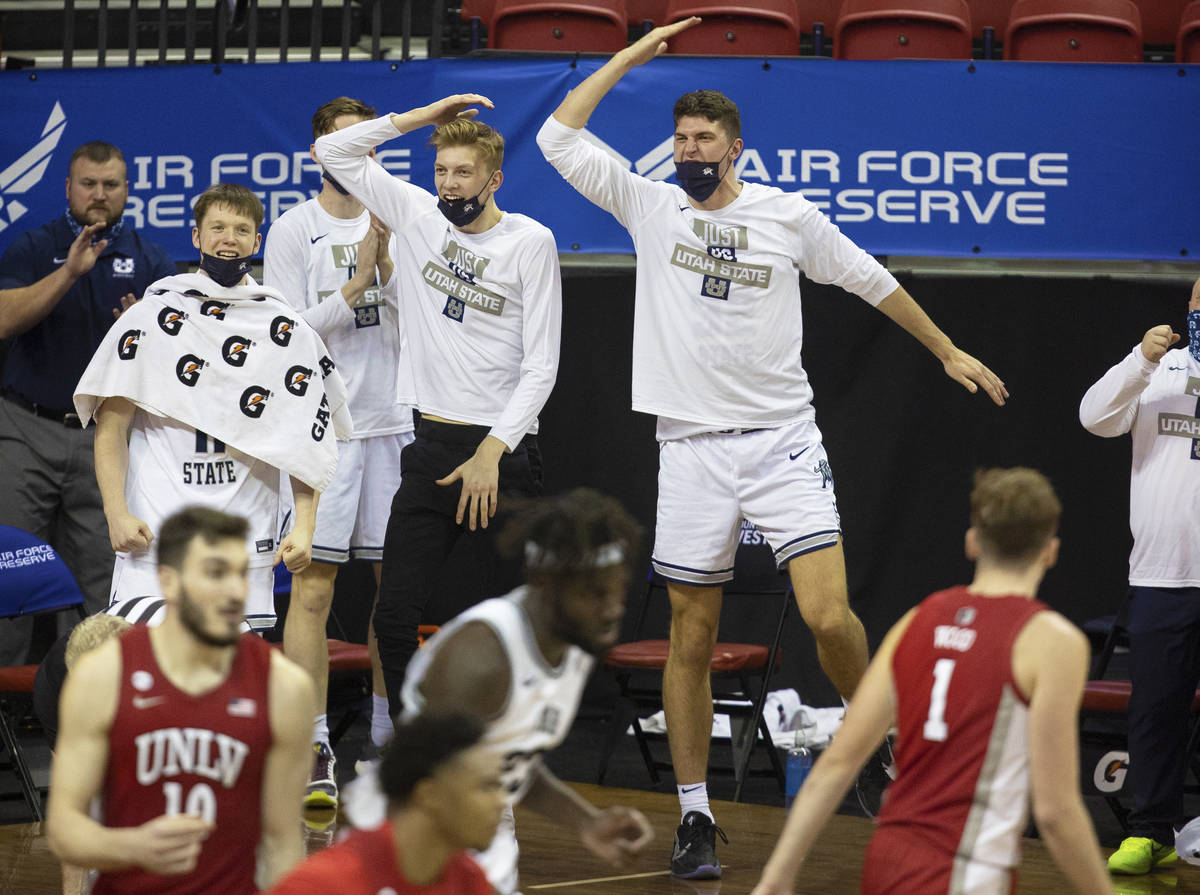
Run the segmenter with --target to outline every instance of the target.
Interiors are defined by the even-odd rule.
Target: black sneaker
[[[314,760],[313,768],[304,796],[304,807],[309,808],[336,808],[338,801],[338,789],[336,779],[336,759],[332,750],[328,744],[318,742],[313,744]]]
[[[715,853],[715,839],[718,834],[724,843],[729,844],[726,835],[707,815],[698,811],[691,811],[685,816],[676,833],[670,867],[671,875],[686,879],[719,879],[722,874],[721,865]]]

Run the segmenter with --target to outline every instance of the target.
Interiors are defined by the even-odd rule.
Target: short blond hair
[[[497,130],[477,120],[459,118],[435,128],[427,145],[437,150],[454,146],[464,146],[476,149],[484,163],[493,171],[502,168],[504,152],[504,138]]]
[[[974,486],[971,496],[971,524],[978,536],[981,550],[991,558],[1001,561],[1019,561],[1032,559],[1056,534],[1062,509],[1061,503],[1047,477],[1036,470],[1026,467],[979,469],[975,475]]]
[[[125,618],[104,613],[99,613],[84,619],[77,624],[69,637],[64,656],[65,667],[70,670],[80,656],[90,651],[130,627],[131,623]]]

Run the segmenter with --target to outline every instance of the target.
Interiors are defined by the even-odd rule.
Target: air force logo
[[[24,196],[43,179],[54,152],[66,128],[67,119],[60,103],[55,102],[39,137],[25,137],[34,144],[0,172],[0,233],[21,218],[29,209],[13,196]],[[10,135],[16,130],[12,121],[5,121]]]

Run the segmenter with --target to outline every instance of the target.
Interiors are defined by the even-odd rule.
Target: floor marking
[[[596,878],[581,880],[534,885],[525,886],[521,887],[529,890],[537,890],[584,885],[589,884],[669,875],[669,870],[651,872]]]

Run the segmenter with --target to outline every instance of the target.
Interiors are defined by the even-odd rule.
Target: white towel
[[[319,336],[288,306],[277,290],[256,284],[226,288],[198,272],[165,278],[150,285],[144,298],[125,312],[109,331],[77,385],[73,401],[81,419],[88,422],[106,397],[122,396],[149,413],[179,421],[279,469],[320,491],[333,479],[338,453],[336,439],[347,439],[353,431],[344,384]]]

